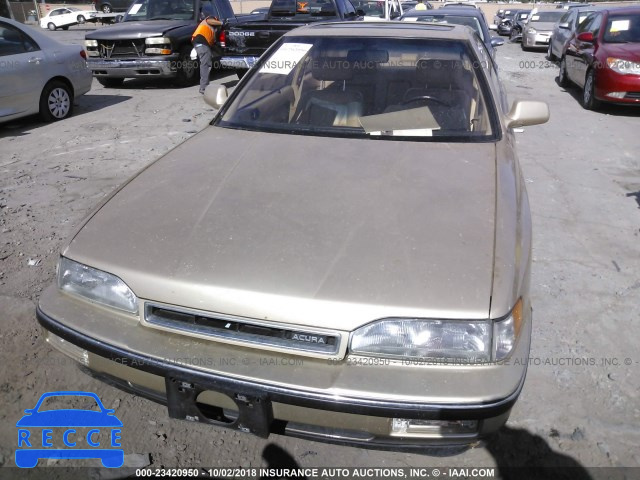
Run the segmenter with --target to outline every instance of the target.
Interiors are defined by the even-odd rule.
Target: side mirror
[[[205,88],[204,99],[205,103],[217,109],[218,109],[224,104],[228,97],[227,87],[223,85],[210,85]]]
[[[504,44],[504,39],[497,37],[492,37],[490,43],[492,47],[496,47],[500,46]]]
[[[593,43],[594,41],[594,37],[592,32],[582,32],[584,33],[580,33],[577,37],[577,40],[582,42],[589,43]]]
[[[496,24],[490,24],[489,26],[489,30],[493,31],[497,31],[498,27]]]
[[[570,29],[570,26],[568,22],[561,22],[563,23],[559,23],[558,27],[561,29]]]
[[[506,124],[507,128],[513,128],[541,124],[545,123],[549,120],[550,114],[548,105],[544,102],[520,100],[515,100],[507,116],[507,120]]]
[[[124,16],[122,15],[117,15],[115,18],[115,22],[117,23],[121,23],[123,20]]]

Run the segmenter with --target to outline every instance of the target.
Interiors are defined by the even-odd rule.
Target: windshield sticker
[[[129,14],[131,15],[135,15],[139,11],[142,6],[142,4],[134,4],[130,9]]]
[[[290,73],[296,66],[299,61],[305,56],[312,46],[312,44],[294,43],[286,43],[281,47],[267,60],[263,64],[260,70],[261,73],[268,73],[286,75]]]
[[[539,15],[535,15],[531,17],[531,21],[537,21],[541,18],[540,17]]]
[[[630,20],[626,19],[628,20],[616,20],[612,21],[610,31],[611,33],[623,31],[628,31],[630,27]]]

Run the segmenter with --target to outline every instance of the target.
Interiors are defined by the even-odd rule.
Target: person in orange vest
[[[203,95],[207,85],[209,84],[209,78],[212,65],[212,54],[211,49],[215,42],[215,27],[223,25],[218,19],[209,15],[206,7],[201,11],[204,18],[197,27],[192,36],[192,43],[196,51],[200,66],[200,85],[199,92]]]

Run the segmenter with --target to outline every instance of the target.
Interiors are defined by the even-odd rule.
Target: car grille
[[[146,302],[144,312],[145,322],[150,326],[155,326],[177,331],[181,333],[224,341],[231,343],[252,345],[257,347],[283,349],[329,356],[336,356],[340,350],[341,334],[335,331],[323,331],[316,329],[310,331],[305,328],[297,329],[289,325],[284,326],[265,323],[255,320],[221,314],[196,312],[185,309],[154,304]]]
[[[137,39],[135,40],[102,41],[99,42],[99,49],[100,57],[105,58],[121,57],[125,56],[130,57],[141,57],[144,55],[145,43],[145,39]]]
[[[640,92],[627,92],[625,96],[625,98],[630,99],[640,99]]]

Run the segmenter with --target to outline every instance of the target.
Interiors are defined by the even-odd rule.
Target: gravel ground
[[[552,110],[550,123],[526,129],[516,136],[534,219],[534,254],[532,287],[534,323],[531,363],[525,387],[505,430],[493,444],[460,451],[425,450],[423,454],[375,451],[324,444],[273,435],[266,440],[233,431],[168,419],[166,408],[93,380],[44,343],[33,313],[39,294],[53,279],[58,252],[75,225],[106,195],[140,169],[206,126],[213,114],[194,87],[178,89],[165,82],[128,81],[121,89],[104,89],[95,81],[92,92],[76,100],[76,115],[60,123],[44,124],[33,118],[0,125],[0,366],[0,466],[13,467],[17,420],[45,391],[74,389],[96,392],[124,423],[122,437],[128,464],[191,468],[208,466],[253,467],[295,464],[305,467],[350,466],[506,467],[513,466],[640,467],[640,355],[637,348],[640,295],[640,135],[640,111],[611,106],[598,113],[582,110],[575,89],[565,90],[556,85],[557,66],[546,61],[543,53],[524,53],[516,43],[499,47],[498,62],[510,98],[547,100]],[[81,43],[86,28],[48,33],[66,43]],[[23,476],[24,471],[1,469],[0,476]],[[96,468],[85,473],[106,479],[110,473]],[[218,77],[214,80],[232,85],[235,77]]]

